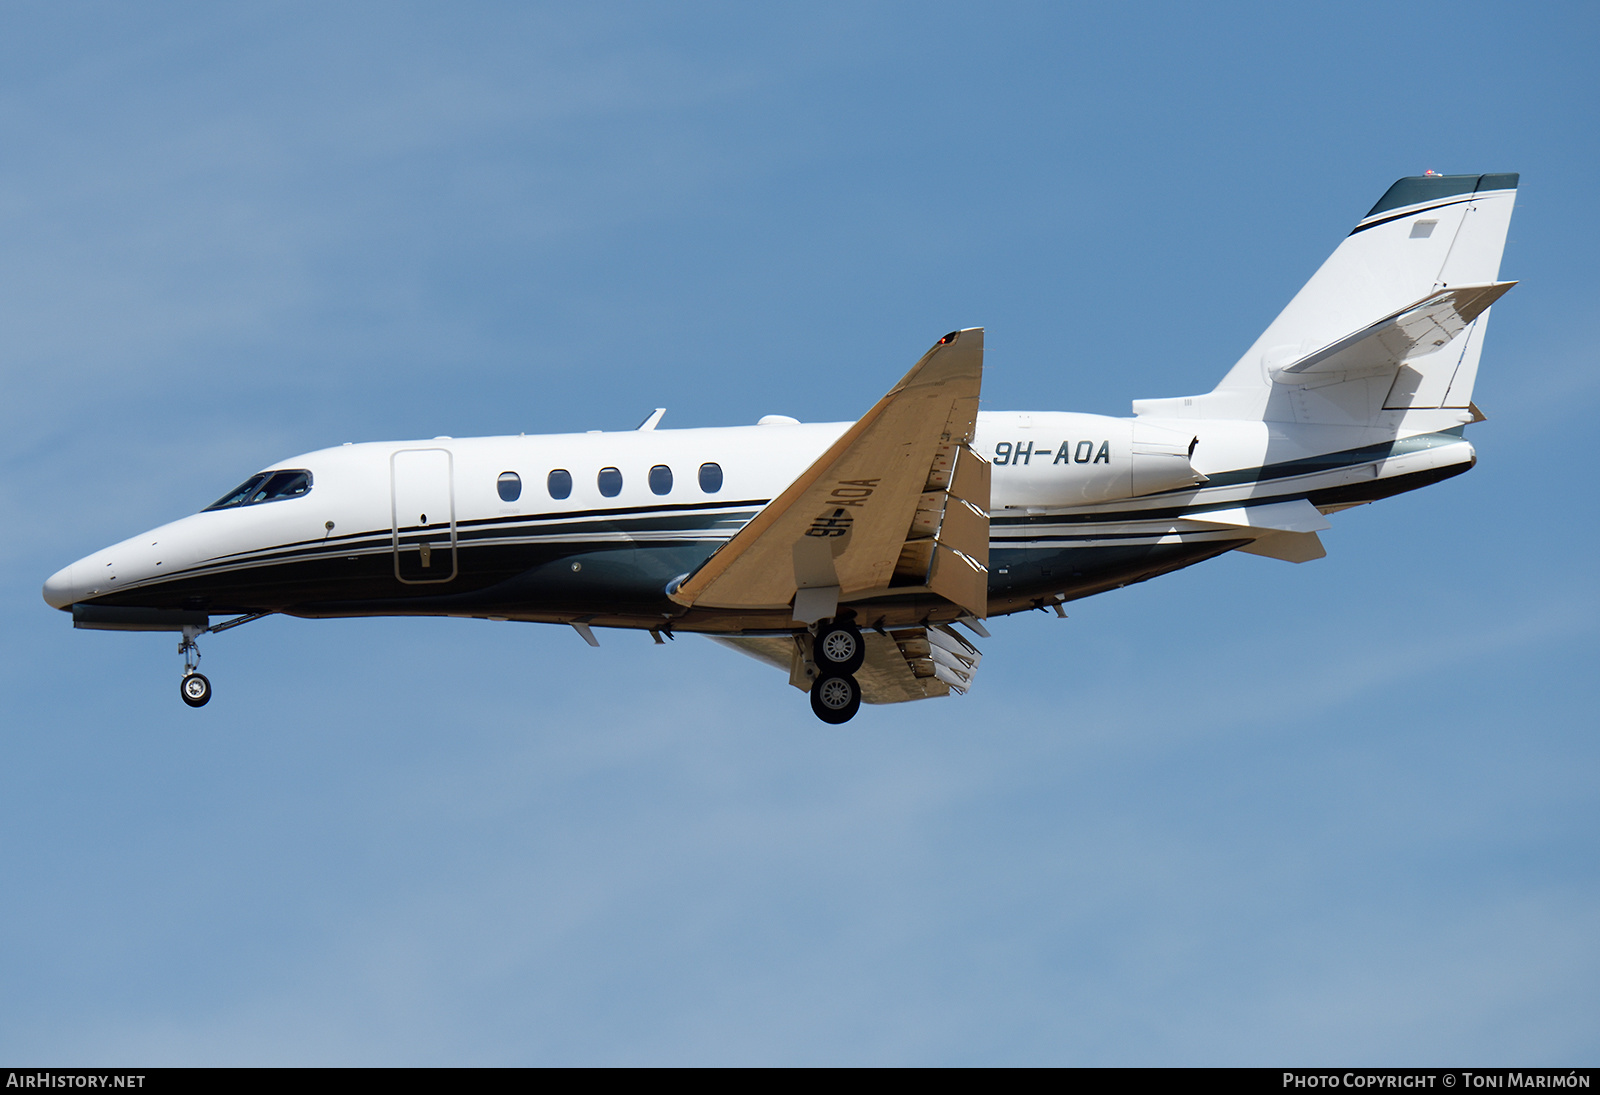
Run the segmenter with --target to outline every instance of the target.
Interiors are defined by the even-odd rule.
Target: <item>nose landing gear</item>
[[[193,708],[202,707],[208,703],[212,695],[212,687],[209,679],[197,671],[201,656],[196,641],[199,636],[209,633],[218,633],[271,614],[270,610],[248,614],[210,627],[187,625],[182,627],[182,638],[178,651],[184,658],[184,668],[180,683],[180,695],[184,703]]]
[[[205,705],[211,697],[212,689],[208,678],[197,671],[200,655],[196,640],[206,629],[190,625],[183,628],[179,651],[184,658],[184,669],[180,684],[180,695],[186,705],[197,708]]]

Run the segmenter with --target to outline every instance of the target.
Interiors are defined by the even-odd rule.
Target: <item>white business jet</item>
[[[1396,181],[1211,393],[1133,403],[1132,419],[1062,412],[979,412],[983,329],[950,332],[855,423],[803,424],[777,415],[747,427],[660,430],[658,409],[636,431],[349,444],[274,463],[203,510],[80,559],[45,582],[44,599],[86,629],[181,631],[182,700],[197,708],[210,700],[211,684],[198,670],[197,639],[276,612],[304,618],[397,615],[457,616],[567,624],[593,646],[596,628],[702,633],[784,670],[824,722],[843,723],[864,703],[892,703],[962,693],[972,685],[985,618],[1060,605],[1237,550],[1298,563],[1321,557],[1328,514],[1456,476],[1476,460],[1463,428],[1482,419],[1471,398],[1491,304],[1514,284],[1496,280],[1518,180],[1516,174],[1427,175]]]

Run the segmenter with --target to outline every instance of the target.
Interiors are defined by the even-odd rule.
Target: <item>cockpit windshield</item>
[[[261,473],[251,478],[234,490],[204,509],[208,511],[280,500],[302,496],[310,491],[312,484],[311,472],[304,470],[285,470]]]

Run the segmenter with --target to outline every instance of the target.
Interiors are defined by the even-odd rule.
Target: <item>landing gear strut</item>
[[[192,625],[183,628],[179,652],[184,658],[184,671],[180,683],[180,695],[186,705],[197,708],[205,705],[211,697],[212,689],[208,678],[197,671],[200,655],[196,640],[206,630]]]

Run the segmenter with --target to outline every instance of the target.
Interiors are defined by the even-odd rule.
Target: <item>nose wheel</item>
[[[186,674],[180,681],[180,693],[183,700],[189,707],[200,707],[205,705],[211,697],[212,691],[211,684],[206,676],[197,672]]]

